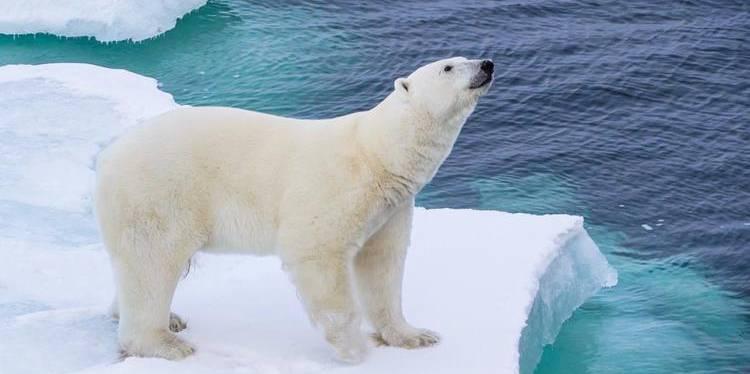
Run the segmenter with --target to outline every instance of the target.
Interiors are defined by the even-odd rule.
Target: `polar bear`
[[[465,121],[492,83],[494,66],[490,60],[468,60],[459,56],[424,65],[405,78],[396,78],[393,92],[371,110],[323,120],[302,120],[225,107],[183,107],[156,117],[114,142],[98,156],[95,202],[97,219],[112,265],[117,290],[112,314],[119,319],[118,339],[125,354],[180,359],[194,352],[192,346],[174,333],[186,327],[179,317],[169,312],[174,292],[186,264],[196,251],[220,252],[225,251],[279,256],[311,320],[319,327],[341,361],[359,363],[367,354],[369,338],[360,329],[363,314],[375,331],[372,336],[380,344],[409,348],[427,347],[439,341],[437,333],[411,326],[402,315],[401,286],[406,251],[409,244],[414,197],[428,183],[451,150]]]

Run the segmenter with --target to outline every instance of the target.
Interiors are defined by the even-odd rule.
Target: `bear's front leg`
[[[439,335],[431,330],[416,328],[410,325],[403,317],[401,293],[405,258],[410,239],[413,210],[413,201],[409,201],[402,207],[374,234],[370,237],[355,259],[355,271],[360,298],[363,302],[368,317],[376,331],[374,338],[378,344],[412,349],[431,346],[439,342]]]
[[[345,362],[355,364],[363,361],[368,351],[368,342],[360,327],[361,320],[352,291],[351,269],[352,255],[344,248],[328,247],[324,249],[294,252],[287,252],[281,256],[285,267],[289,272],[312,322],[323,329],[326,339],[335,349],[338,359]]]

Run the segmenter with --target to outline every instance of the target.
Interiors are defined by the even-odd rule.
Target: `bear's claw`
[[[169,330],[175,333],[177,333],[183,330],[187,327],[187,323],[178,315],[174,313],[170,313],[169,328]]]
[[[414,329],[414,331],[403,333],[396,332],[384,334],[376,332],[371,335],[377,346],[390,346],[399,347],[407,349],[412,349],[423,348],[435,345],[440,342],[440,337],[438,333],[427,329]]]

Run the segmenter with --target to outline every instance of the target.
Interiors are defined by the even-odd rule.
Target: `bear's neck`
[[[369,157],[370,162],[377,169],[378,187],[384,191],[387,202],[396,205],[407,199],[411,199],[430,181],[449,154],[463,125],[473,108],[468,108],[448,119],[437,119],[432,117],[428,111],[405,104],[400,97],[393,93],[380,104],[366,113],[359,123],[358,141]]]

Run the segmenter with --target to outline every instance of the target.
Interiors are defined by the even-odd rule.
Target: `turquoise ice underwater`
[[[87,39],[61,39],[51,36],[0,37],[0,63],[85,62],[126,69],[159,79],[163,90],[173,94],[181,104],[219,104],[305,117],[335,115],[366,108],[388,91],[394,74],[404,74],[424,61],[453,54],[500,54],[503,50],[479,38],[475,27],[470,35],[451,35],[460,42],[420,42],[431,37],[409,29],[410,22],[398,22],[398,30],[377,27],[390,14],[376,6],[360,5],[353,14],[370,14],[357,31],[333,5],[315,8],[283,7],[268,3],[212,2],[179,22],[177,28],[157,38],[138,44],[129,43],[101,44]],[[666,256],[650,255],[622,244],[632,240],[633,232],[624,233],[590,218],[588,230],[620,274],[619,287],[603,291],[577,311],[564,327],[553,346],[547,348],[537,372],[742,372],[748,370],[748,318],[746,300],[708,276],[712,270],[687,251]],[[467,172],[438,177],[419,199],[421,205],[431,207],[465,207],[535,213],[576,213],[588,216],[587,196],[582,196],[585,187],[561,170],[492,170],[488,176],[465,159],[493,156],[471,153],[472,145],[482,150],[483,139],[502,137],[501,124],[482,123],[496,107],[485,101],[473,116],[447,167],[463,166]],[[96,228],[76,225],[76,221],[47,211],[24,211],[34,220],[56,220],[64,230],[48,234],[52,239],[68,242],[94,233]],[[451,17],[450,3],[439,3],[428,9],[399,8],[417,21],[442,19],[449,25],[461,24],[461,17]],[[3,215],[18,215],[19,211],[4,201]],[[39,230],[32,227],[11,227],[12,230]],[[487,26],[486,20],[477,20],[478,26]],[[493,89],[508,80],[502,77]],[[656,219],[650,225],[659,230]],[[636,235],[655,235],[645,231]],[[621,209],[614,203],[610,209]]]

